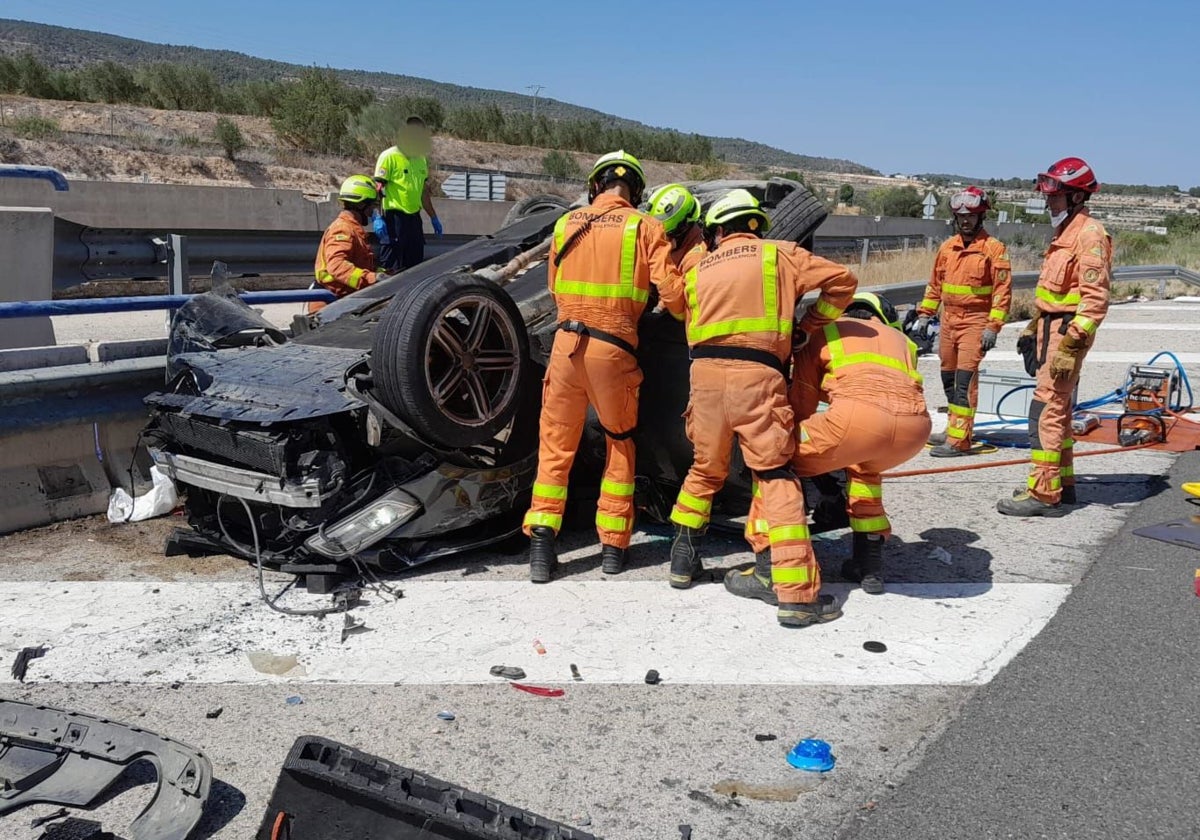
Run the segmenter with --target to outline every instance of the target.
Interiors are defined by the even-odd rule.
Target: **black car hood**
[[[364,351],[287,343],[276,347],[238,348],[182,354],[174,360],[179,370],[165,393],[152,394],[145,401],[150,405],[215,419],[267,424],[308,419],[340,413],[365,406],[345,388],[343,372],[364,357]]]

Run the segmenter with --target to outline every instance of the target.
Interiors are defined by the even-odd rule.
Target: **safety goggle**
[[[1050,194],[1061,192],[1064,188],[1063,182],[1059,179],[1046,173],[1040,173],[1037,178],[1036,191],[1041,193]]]
[[[965,192],[956,194],[950,198],[950,206],[953,211],[965,210],[972,211],[978,209],[981,205],[984,199],[983,197],[975,194]]]

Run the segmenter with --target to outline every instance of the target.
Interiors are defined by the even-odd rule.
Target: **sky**
[[[1200,186],[1200,4],[1179,0],[1148,3],[958,2],[714,2],[710,0],[664,3],[607,0],[603,3],[406,2],[331,4],[326,0],[209,0],[200,4],[139,0],[3,0],[0,16],[93,30],[150,41],[224,49],[304,64],[395,72],[466,85],[521,92],[540,84],[546,96],[659,126],[719,136],[740,136],[803,154],[850,159],[888,173],[949,173],[979,178],[1030,177],[1068,154],[1086,158],[1102,182]]]

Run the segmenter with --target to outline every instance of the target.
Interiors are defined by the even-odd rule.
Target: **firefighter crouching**
[[[637,361],[638,325],[654,284],[664,305],[676,312],[682,311],[682,279],[670,258],[671,246],[659,222],[635,209],[644,192],[644,175],[637,159],[621,150],[599,157],[588,178],[590,206],[566,213],[555,225],[548,261],[548,284],[558,309],[559,325],[545,376],[541,409],[539,458],[531,508],[524,519],[524,532],[530,536],[530,578],[536,584],[550,581],[557,562],[555,543],[566,505],[569,473],[579,445],[589,404],[595,409],[606,438],[607,455],[595,522],[602,548],[602,570],[609,575],[623,570],[634,521],[635,461],[634,436],[642,374]]]
[[[345,180],[339,191],[339,200],[343,209],[323,234],[319,245],[314,271],[317,283],[340,298],[373,284],[377,281],[376,259],[368,241],[366,232],[379,202],[374,182],[367,175],[355,175]],[[310,315],[326,304],[318,302],[310,305],[307,310]]]
[[[852,297],[857,281],[845,267],[814,256],[794,243],[763,240],[770,221],[752,194],[739,188],[718,201],[708,210],[704,227],[710,250],[686,276],[686,333],[692,356],[690,400],[685,414],[686,433],[694,448],[694,460],[670,516],[677,529],[671,552],[670,584],[686,589],[703,569],[698,549],[710,517],[713,498],[727,478],[733,440],[737,438],[746,464],[754,473],[773,563],[771,578],[730,588],[738,595],[761,598],[778,592],[777,619],[784,626],[801,626],[837,619],[841,611],[829,596],[820,596],[820,575],[811,546],[801,485],[789,465],[795,446],[795,421],[787,396],[788,367],[793,347],[795,305],[804,292],[820,289],[820,296],[798,325],[795,340],[801,342],[840,315]]]

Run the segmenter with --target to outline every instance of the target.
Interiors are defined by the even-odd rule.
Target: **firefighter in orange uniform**
[[[569,474],[582,434],[589,404],[594,408],[606,436],[607,456],[595,523],[602,546],[602,570],[614,575],[624,568],[634,517],[635,446],[632,438],[635,431],[642,374],[637,361],[638,324],[654,283],[665,306],[677,312],[682,310],[682,278],[670,259],[671,246],[659,222],[635,209],[642,199],[644,176],[638,159],[621,150],[599,157],[588,179],[590,206],[566,213],[555,225],[548,261],[549,287],[558,308],[559,323],[544,382],[540,426],[539,460],[531,507],[524,520],[524,532],[530,536],[530,577],[536,584],[550,581],[557,563],[555,541],[566,505]]]
[[[315,264],[315,277],[318,284],[340,298],[376,282],[376,259],[367,239],[366,230],[378,205],[378,196],[373,180],[366,175],[355,175],[345,180],[339,191],[339,200],[343,209],[322,235]],[[308,314],[323,308],[325,304],[319,302],[308,306]]]
[[[918,333],[923,334],[941,302],[943,309],[940,333],[941,379],[948,403],[948,424],[945,436],[936,435],[929,441],[935,445],[930,454],[935,457],[953,457],[973,454],[972,434],[977,403],[978,371],[984,354],[995,346],[999,332],[1007,317],[1011,299],[1011,266],[1005,245],[984,230],[984,219],[990,203],[982,189],[971,186],[951,197],[950,204],[958,232],[941,246],[936,256],[931,278],[918,309]]]
[[[1045,195],[1055,234],[1046,252],[1035,293],[1038,314],[1018,339],[1018,349],[1026,358],[1026,367],[1032,376],[1036,365],[1037,384],[1030,406],[1028,426],[1030,438],[1032,469],[1025,488],[998,502],[998,511],[1011,516],[1055,516],[1063,514],[1062,504],[1076,503],[1071,424],[1073,412],[1072,399],[1086,354],[1094,342],[1096,332],[1107,313],[1111,283],[1112,242],[1102,225],[1091,216],[1085,202],[1101,187],[1089,165],[1080,158],[1068,156],[1037,176],[1037,191]]]
[[[814,256],[794,243],[763,240],[770,221],[752,194],[737,188],[714,204],[705,217],[705,234],[711,250],[686,276],[686,333],[692,356],[690,401],[685,414],[687,434],[694,447],[694,460],[670,516],[677,528],[671,551],[670,584],[685,589],[703,569],[697,548],[710,519],[713,498],[727,478],[733,441],[737,438],[746,464],[755,474],[774,562],[770,579],[740,578],[733,594],[761,599],[778,593],[777,620],[784,626],[805,626],[838,618],[842,612],[830,596],[820,596],[820,576],[810,543],[802,489],[789,464],[795,445],[794,417],[787,397],[787,374],[794,341],[801,342],[840,315],[852,296],[858,280],[843,266]],[[817,301],[794,328],[795,304],[806,292],[821,290]]]
[[[661,223],[672,245],[671,258],[682,274],[688,272],[707,252],[703,239],[703,229],[700,223],[701,205],[691,192],[681,184],[668,184],[657,189],[649,198],[649,213]]]
[[[842,576],[860,583],[864,592],[877,595],[883,591],[882,547],[891,530],[883,505],[881,474],[921,452],[932,426],[925,402],[921,375],[917,372],[916,347],[903,333],[894,306],[881,295],[860,291],[842,318],[827,326],[795,355],[790,400],[796,415],[798,445],[791,464],[798,475],[809,477],[843,469],[847,472],[847,501],[853,540],[852,557],[843,564]],[[755,497],[745,532],[756,554],[756,567],[741,574],[765,577],[770,569],[768,526],[761,514],[760,498]],[[827,402],[829,410],[815,414],[819,402]]]

